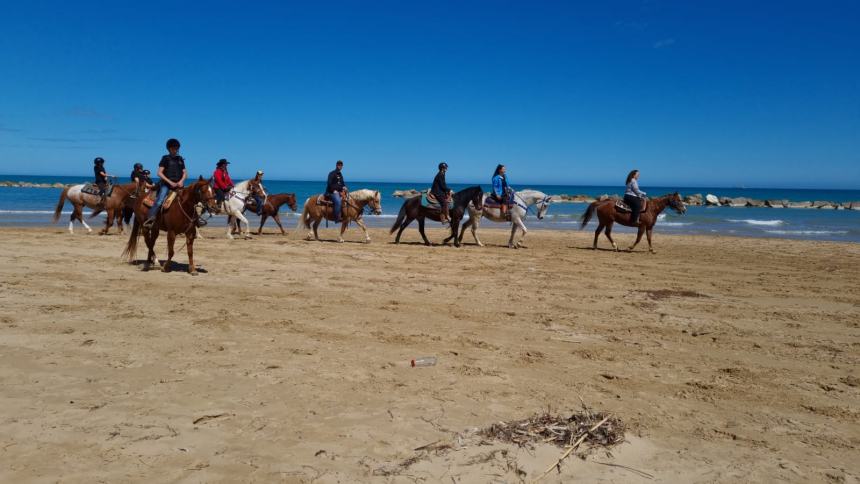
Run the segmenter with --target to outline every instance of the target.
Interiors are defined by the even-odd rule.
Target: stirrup
[[[208,221],[204,219],[200,218],[198,218],[196,222],[196,225],[199,229],[199,227],[203,227],[207,225],[208,223]]]

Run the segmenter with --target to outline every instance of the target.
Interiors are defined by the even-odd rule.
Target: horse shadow
[[[171,264],[171,272],[181,272],[188,273],[189,266],[187,263],[183,263],[172,261]],[[147,260],[141,259],[137,259],[129,263],[136,266],[142,266]],[[204,268],[203,268],[198,265],[197,268],[197,272],[202,274],[206,274],[209,272]],[[153,264],[150,269],[150,271],[154,271],[161,270],[161,264],[157,267]]]

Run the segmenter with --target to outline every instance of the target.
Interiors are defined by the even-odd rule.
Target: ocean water
[[[743,236],[860,242],[860,210],[705,207],[688,207],[688,213],[682,216],[668,210],[659,218],[655,231],[659,233],[690,234],[722,234]],[[22,188],[0,187],[0,226],[27,226],[50,225],[52,214],[60,193],[60,189],[44,188]],[[652,196],[678,191],[683,195],[712,193],[719,196],[806,201],[824,200],[836,202],[860,201],[860,190],[822,190],[664,187],[642,186]],[[365,216],[369,226],[386,227],[391,225],[404,200],[391,195],[396,190],[428,188],[430,184],[409,183],[361,182],[347,180],[351,189],[368,188],[380,190],[383,195],[383,216]],[[540,221],[530,214],[526,223],[529,228],[564,230],[578,230],[579,218],[588,204],[556,203],[551,205],[546,218]],[[548,194],[583,194],[593,196],[623,193],[623,186],[528,185],[514,187],[519,189],[532,188]],[[299,198],[299,210],[305,198],[324,189],[324,182],[266,180],[265,185],[270,193],[292,192]],[[0,180],[40,183],[81,183],[90,181],[90,177],[65,177],[0,175]],[[291,226],[297,224],[297,218],[285,205],[282,209],[282,221]],[[58,226],[67,224],[70,207],[67,203]],[[614,232],[632,233],[633,229],[616,225]],[[259,223],[257,217],[249,214],[252,226]],[[470,185],[451,184],[453,189],[458,190]],[[484,220],[482,226],[503,226]],[[597,226],[592,222],[585,230],[593,230]],[[217,225],[223,222],[216,217],[211,223]],[[104,219],[97,218],[92,221],[99,225]]]

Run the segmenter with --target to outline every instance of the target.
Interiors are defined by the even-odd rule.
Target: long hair
[[[633,178],[633,177],[640,171],[635,169],[631,171],[630,171],[626,179],[625,185],[630,183],[630,182]]]
[[[500,164],[498,164],[495,170],[493,175],[494,177],[500,174],[502,169],[506,165]]]

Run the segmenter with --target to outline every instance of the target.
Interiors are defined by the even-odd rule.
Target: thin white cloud
[[[672,45],[676,42],[674,38],[666,38],[657,41],[653,44],[653,48],[658,49],[665,47],[671,46]]]

